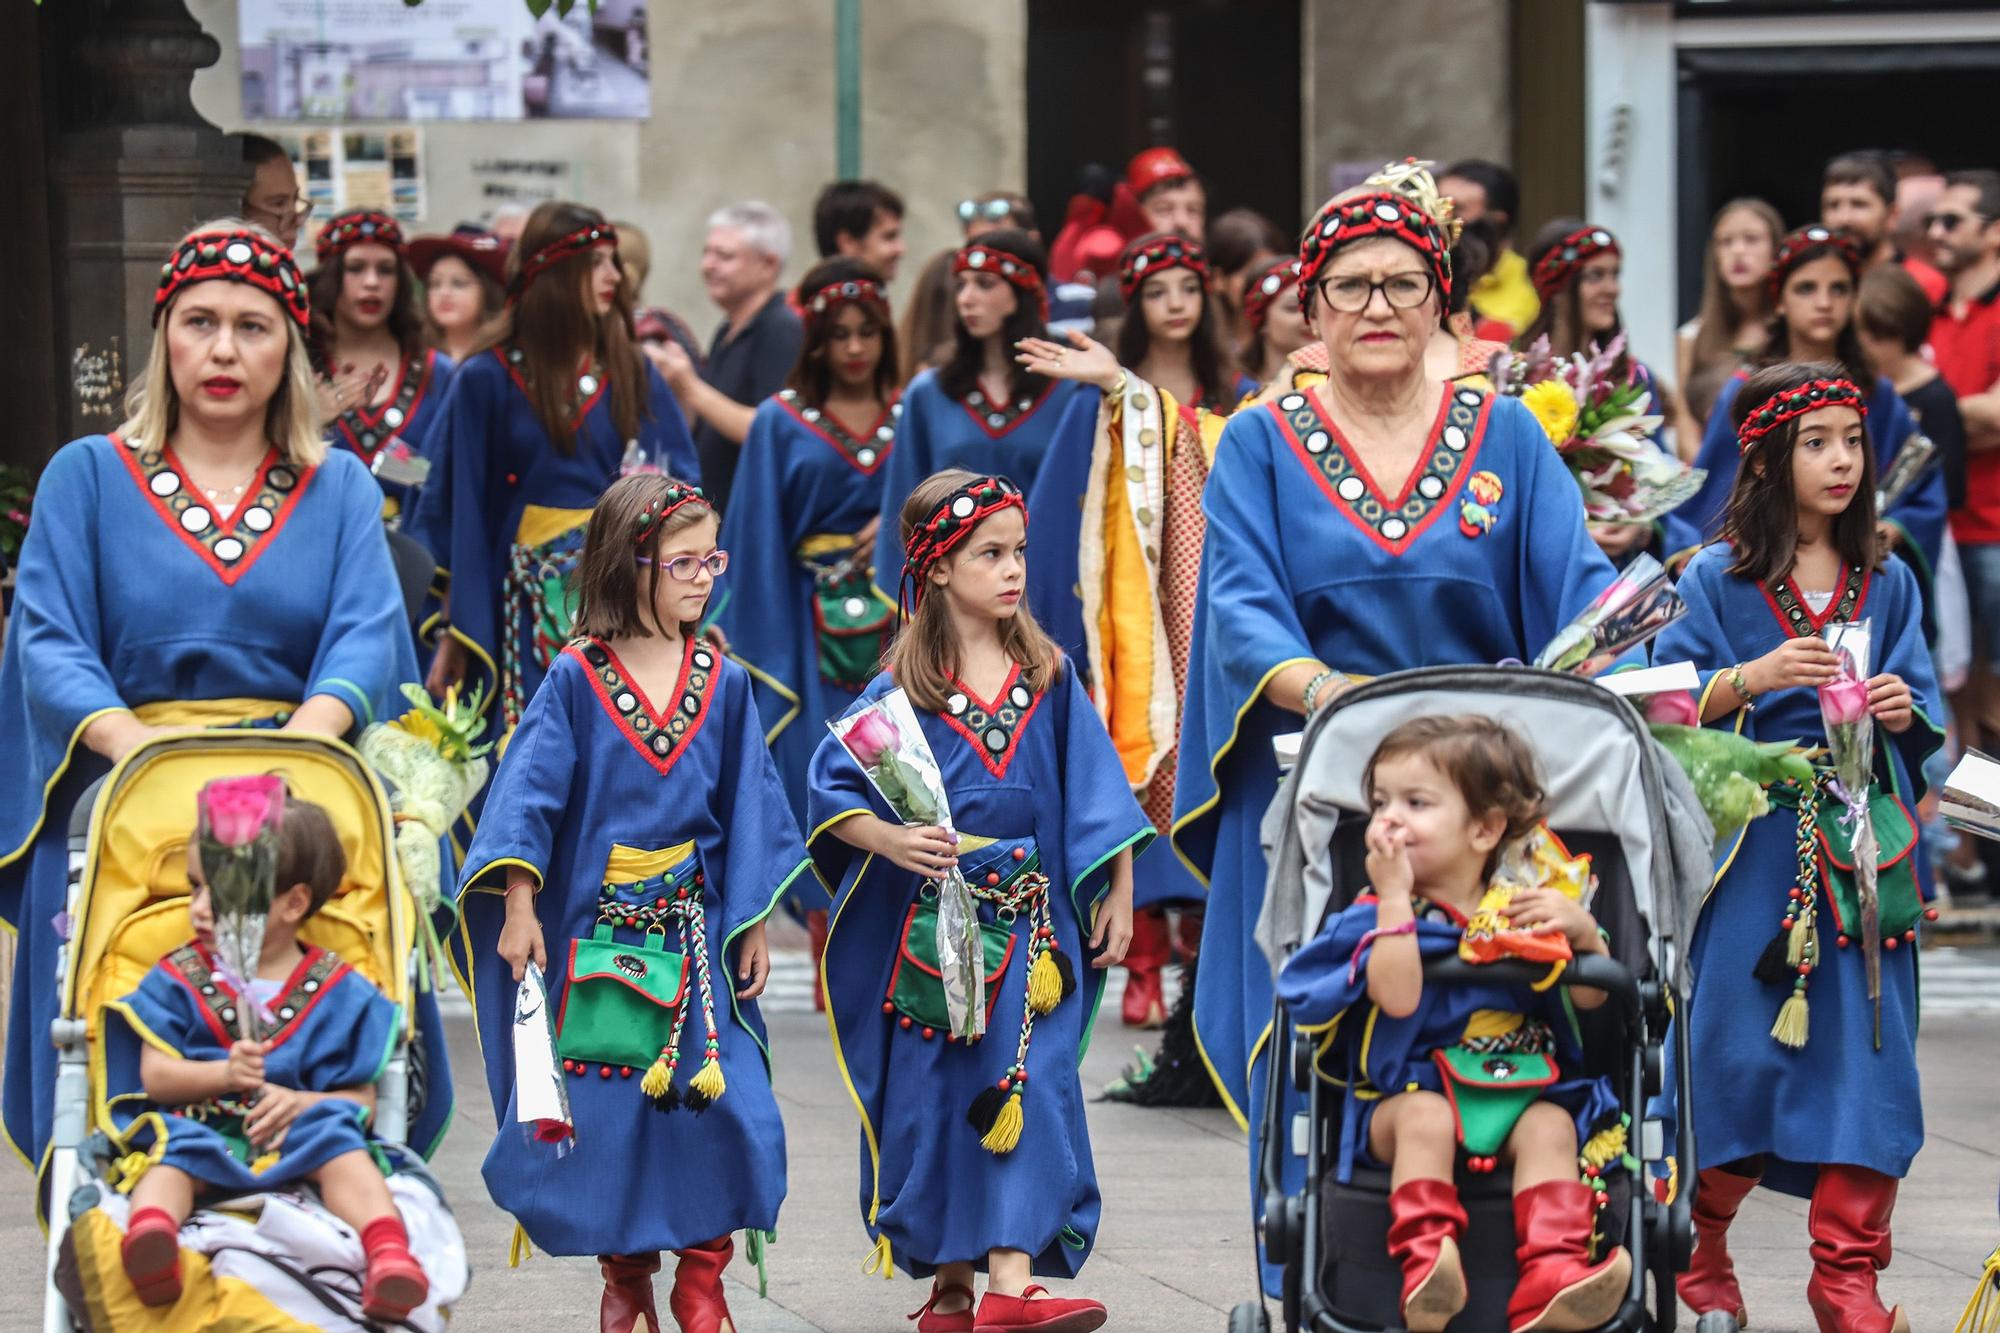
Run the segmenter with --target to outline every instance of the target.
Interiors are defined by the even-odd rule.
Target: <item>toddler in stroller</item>
[[[1591,1257],[1598,1196],[1576,1173],[1579,1146],[1594,1130],[1618,1124],[1618,1104],[1607,1079],[1583,1075],[1579,1035],[1564,1000],[1583,1010],[1603,1005],[1605,993],[1587,987],[1567,992],[1498,983],[1427,987],[1423,959],[1458,954],[1504,848],[1533,833],[1545,808],[1532,754],[1506,726],[1481,716],[1428,716],[1398,726],[1377,746],[1361,780],[1372,811],[1365,837],[1370,890],[1330,918],[1281,973],[1277,991],[1304,1033],[1323,1032],[1359,1078],[1350,1080],[1340,1156],[1343,1178],[1358,1158],[1391,1169],[1389,1249],[1403,1271],[1402,1317],[1415,1333],[1440,1332],[1466,1306],[1468,1291],[1456,1243],[1468,1221],[1452,1178],[1461,1145],[1475,1171],[1511,1166],[1519,1277],[1507,1312],[1513,1331],[1595,1329],[1619,1310],[1630,1278],[1631,1258],[1619,1245]],[[1596,922],[1579,901],[1551,886],[1515,890],[1506,910],[1512,927],[1539,938],[1536,951],[1552,957],[1607,952]],[[1337,1030],[1349,1011],[1366,1013],[1362,1023]]]

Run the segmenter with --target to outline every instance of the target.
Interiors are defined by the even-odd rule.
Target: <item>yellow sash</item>
[[[515,544],[524,547],[535,547],[543,545],[568,532],[585,524],[591,515],[591,509],[573,509],[526,505],[521,516],[515,537]]]
[[[606,884],[632,884],[668,873],[687,859],[695,851],[695,843],[691,840],[671,847],[655,850],[645,850],[614,843],[608,856],[604,879]]]
[[[297,710],[297,702],[242,698],[224,698],[209,700],[164,700],[138,705],[133,711],[138,720],[148,726],[173,729],[219,729],[237,727],[246,723],[266,721]]]

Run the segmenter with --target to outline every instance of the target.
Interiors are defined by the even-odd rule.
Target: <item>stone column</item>
[[[48,49],[62,50],[67,67],[43,71],[47,84],[70,89],[50,169],[56,264],[55,332],[61,433],[64,438],[111,429],[123,419],[122,398],[131,377],[142,369],[151,334],[151,309],[160,269],[174,242],[198,221],[238,210],[245,178],[239,144],[199,116],[188,93],[194,71],[216,62],[220,46],[189,17],[182,0],[122,0],[68,25],[66,40]]]

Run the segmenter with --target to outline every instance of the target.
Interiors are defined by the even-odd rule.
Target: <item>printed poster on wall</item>
[[[238,0],[240,74],[243,117],[252,121],[376,121],[575,119],[644,120],[651,114],[645,0],[602,0],[576,4],[566,17],[552,8],[537,20],[519,0],[428,0],[412,8],[400,0]]]
[[[342,128],[273,134],[294,162],[303,190],[312,205],[310,221],[314,228],[338,212],[357,207],[379,208],[406,223],[417,223],[426,214],[421,131],[412,127]]]

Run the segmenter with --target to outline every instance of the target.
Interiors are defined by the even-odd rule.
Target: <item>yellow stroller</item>
[[[351,1233],[303,1196],[274,1194],[200,1210],[182,1232],[184,1295],[173,1307],[140,1306],[118,1260],[127,1188],[144,1166],[123,1157],[105,1103],[97,1051],[104,1005],[133,991],[151,967],[188,937],[185,851],[194,823],[194,794],[210,779],[249,773],[280,772],[294,795],[323,806],[339,834],[348,865],[341,889],[305,926],[303,938],[337,953],[403,1011],[403,1033],[378,1083],[374,1128],[396,1168],[389,1181],[431,1285],[432,1301],[410,1317],[415,1328],[438,1328],[466,1284],[465,1255],[456,1225],[411,1143],[413,1113],[430,1123],[448,1115],[449,1083],[437,1090],[447,1104],[424,1114],[412,1101],[413,1069],[425,1066],[417,1041],[441,1042],[434,998],[416,987],[418,912],[396,862],[389,802],[384,788],[352,748],[337,740],[275,730],[170,733],[139,746],[79,801],[70,826],[69,937],[58,971],[60,1006],[52,1035],[59,1053],[51,1153],[41,1182],[49,1229],[45,1333],[71,1329],[159,1329],[200,1327],[359,1330],[359,1265],[348,1275],[341,1265]]]

